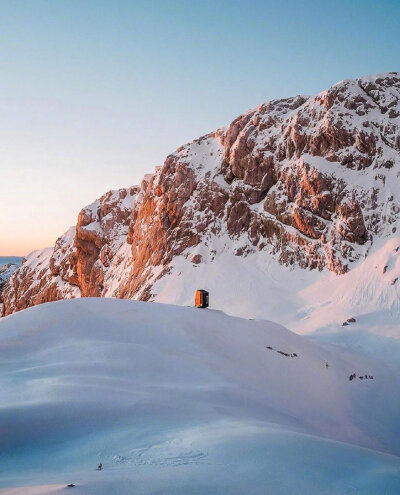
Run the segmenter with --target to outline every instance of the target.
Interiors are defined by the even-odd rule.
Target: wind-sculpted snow
[[[326,273],[343,274],[362,264],[378,245],[397,235],[400,207],[400,74],[395,72],[340,82],[314,97],[299,96],[268,102],[240,116],[229,125],[181,147],[169,156],[153,175],[146,176],[140,186],[108,193],[81,211],[74,234],[68,245],[57,243],[49,262],[49,270],[22,268],[11,278],[4,291],[4,315],[31,305],[60,298],[65,295],[103,296],[184,303],[188,296],[177,297],[181,287],[171,286],[179,278],[190,285],[192,275],[201,271],[220,272],[227,258],[240,257],[242,267],[255,264],[267,280],[269,266],[276,263],[297,273],[297,269]],[[46,295],[33,294],[32,284],[24,281],[27,276],[39,280],[35,287]],[[248,299],[258,298],[256,292],[270,287],[266,282],[250,291]],[[167,285],[170,289],[168,296],[160,290]],[[295,274],[290,283],[298,286]],[[242,281],[243,269],[237,279]]]
[[[336,346],[322,345],[295,334],[272,322],[234,318],[217,311],[111,299],[76,299],[42,305],[2,319],[0,323],[0,453],[0,491],[1,495],[57,493],[72,482],[77,494],[204,494],[215,493],[240,494],[248,491],[256,494],[275,493],[339,494],[357,492],[365,494],[397,493],[400,489],[399,432],[399,354],[395,349],[388,365],[380,352],[368,358]],[[348,380],[352,372],[373,374],[374,380]],[[278,351],[297,355],[291,359]],[[100,461],[104,471],[94,471]]]

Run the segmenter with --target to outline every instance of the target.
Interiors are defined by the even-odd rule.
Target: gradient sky
[[[343,79],[400,69],[400,1],[242,1],[208,1],[36,0],[0,0],[0,255],[23,255],[34,249],[47,247],[75,221],[79,210],[108,190],[138,183],[142,175],[163,163],[165,156],[180,145],[228,123],[243,111],[269,99],[301,94],[314,94]]]

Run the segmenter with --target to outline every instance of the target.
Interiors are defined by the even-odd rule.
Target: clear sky
[[[267,100],[299,94],[314,94],[343,79],[400,69],[400,1],[370,0],[328,1],[188,0],[184,1],[86,0],[0,0],[0,255],[23,255],[34,249],[50,246],[75,221],[79,210],[108,190],[138,183],[142,175],[163,162],[166,155],[182,144],[224,125],[247,109]]]

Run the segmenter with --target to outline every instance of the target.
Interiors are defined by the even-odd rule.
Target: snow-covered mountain
[[[0,294],[2,289],[2,288],[18,267],[19,265],[15,263],[9,263],[1,265],[0,266]]]
[[[15,271],[16,271],[20,264],[19,262],[13,262],[1,263],[1,258],[0,261],[0,315],[2,311],[2,300],[1,296],[3,288],[6,283],[11,277]]]
[[[361,493],[365,495],[400,493],[400,432],[399,411],[400,341],[390,342],[379,335],[370,347],[373,355],[360,349],[353,351],[298,335],[273,322],[235,318],[218,311],[122,300],[94,298],[63,301],[38,306],[0,320],[0,495],[32,495],[64,493],[67,484],[74,483],[73,493],[84,495],[135,494],[163,493],[176,495],[222,493],[231,495],[304,493],[309,495]],[[105,469],[100,472],[94,470],[100,461]]]
[[[4,315],[47,301],[80,296],[101,296],[160,301],[185,305],[191,304],[195,288],[210,289],[212,306],[233,314],[269,318],[301,331],[329,328],[355,316],[359,323],[367,313],[384,311],[389,331],[398,315],[398,280],[400,273],[398,228],[400,204],[400,74],[394,72],[341,82],[313,97],[300,96],[266,103],[240,116],[229,125],[181,147],[138,186],[109,192],[81,211],[76,227],[67,231],[52,248],[31,254],[3,289]]]

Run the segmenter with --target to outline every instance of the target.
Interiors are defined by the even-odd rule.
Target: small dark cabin
[[[203,290],[197,290],[195,294],[195,306],[199,308],[207,308],[209,305],[209,294],[207,291]]]

